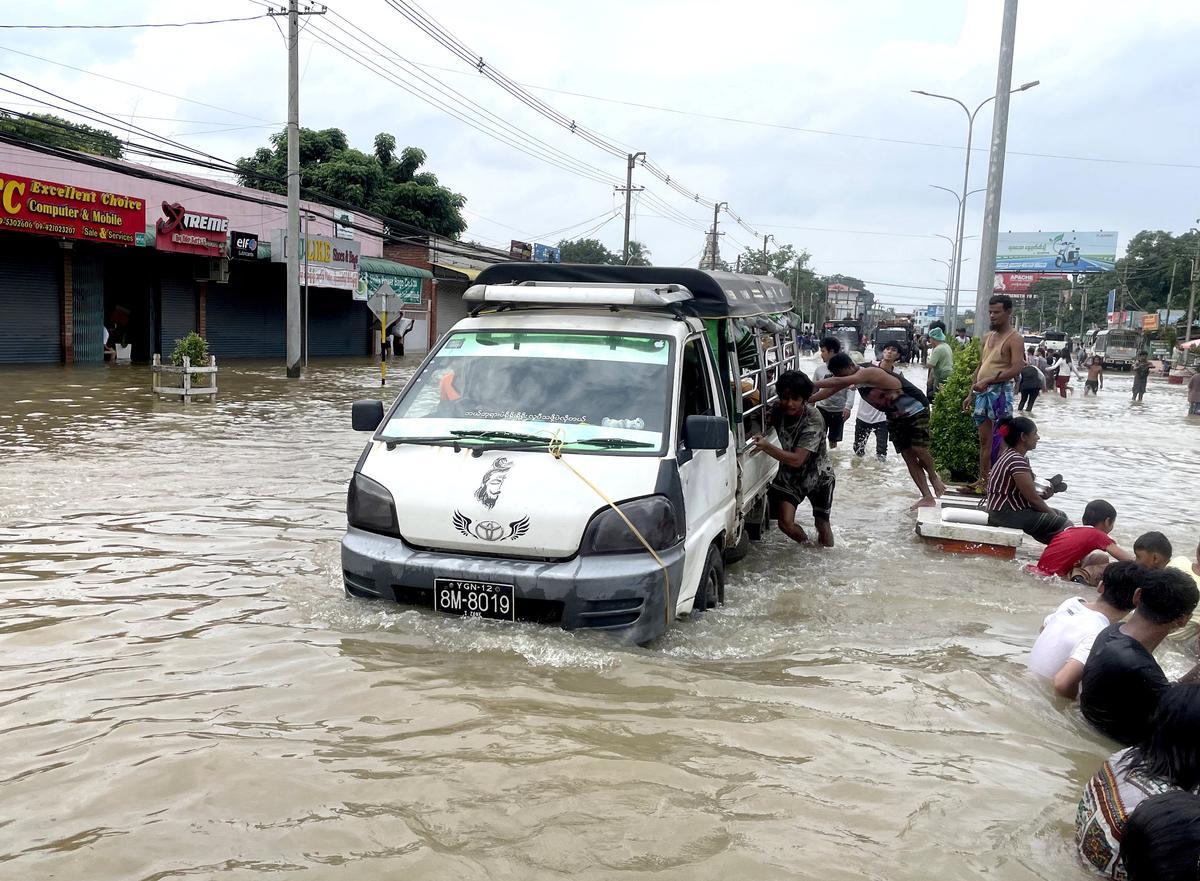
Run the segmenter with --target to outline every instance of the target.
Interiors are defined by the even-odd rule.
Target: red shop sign
[[[0,173],[0,229],[74,239],[90,240],[123,245],[135,245],[135,235],[145,231],[145,201],[139,198],[42,180]]]
[[[223,253],[227,242],[229,227],[228,217],[190,211],[177,203],[162,202],[162,204],[163,217],[156,222],[156,248],[160,250],[211,256],[217,256]]]

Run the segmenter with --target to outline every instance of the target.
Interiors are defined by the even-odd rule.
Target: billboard
[[[998,235],[996,266],[996,272],[1055,272],[1088,273],[1112,270],[1115,266],[1117,235],[1116,231],[1077,231],[1053,232],[1002,232]]]
[[[528,261],[532,259],[533,253],[533,247],[530,243],[517,240],[510,240],[510,258],[513,260],[523,260]]]
[[[533,243],[532,258],[533,262],[554,263],[560,263],[560,250],[559,248],[537,243]]]
[[[302,285],[340,289],[355,292],[359,287],[359,261],[361,245],[358,241],[338,239],[314,235],[301,239],[300,272]],[[276,262],[286,262],[287,256],[286,251],[287,241],[286,230],[276,229],[272,235],[271,261]]]
[[[138,234],[146,234],[146,201],[137,197],[3,173],[0,177],[0,229],[26,233],[134,246]]]
[[[1060,272],[1036,273],[1002,272],[996,272],[994,280],[994,293],[1002,293],[1010,295],[1021,295],[1026,294],[1035,282],[1047,280],[1068,280],[1069,274]]]

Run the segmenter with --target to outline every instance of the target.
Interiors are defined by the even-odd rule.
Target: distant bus
[[[1097,332],[1093,347],[1093,355],[1100,355],[1105,367],[1113,367],[1127,370],[1131,368],[1141,343],[1141,331],[1129,328],[1110,328]]]

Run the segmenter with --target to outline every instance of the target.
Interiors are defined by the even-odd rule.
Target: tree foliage
[[[564,263],[577,263],[599,265],[622,265],[622,255],[620,251],[610,251],[599,239],[587,238],[588,239],[560,240],[557,245],[560,251],[560,260]],[[630,258],[628,266],[647,266],[652,265],[649,259],[651,252],[643,243],[636,240],[630,240]]]
[[[974,337],[966,346],[960,346],[952,340],[950,344],[955,357],[951,375],[940,388],[933,402],[930,422],[931,438],[930,450],[939,471],[956,481],[969,482],[977,480],[979,449],[978,431],[971,415],[962,411],[962,402],[970,391],[980,360],[980,340]]]
[[[109,131],[74,122],[49,114],[32,114],[18,116],[0,111],[0,133],[28,139],[44,145],[69,149],[110,158],[122,158],[122,145],[118,137]]]
[[[345,133],[335,128],[316,130],[301,128],[299,134],[301,187],[348,203],[362,209],[402,221],[443,236],[458,237],[467,227],[461,213],[466,198],[441,185],[433,173],[420,171],[427,158],[425,151],[409,146],[396,155],[396,139],[386,132],[375,136],[372,154],[350,147]],[[239,184],[281,194],[286,193],[287,145],[286,130],[270,136],[270,147],[260,147],[252,156],[237,160]]]

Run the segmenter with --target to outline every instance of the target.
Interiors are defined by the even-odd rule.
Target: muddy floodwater
[[[316,362],[304,380],[287,382],[281,364],[223,364],[216,405],[154,402],[145,367],[0,369],[0,879],[175,879],[740,879],[1087,879],[1070,842],[1080,787],[1115,746],[1089,730],[1078,713],[1023,669],[1041,618],[1071,592],[1022,573],[1028,550],[1015,562],[934,556],[913,538],[911,485],[899,459],[858,461],[838,448],[834,550],[797,549],[776,531],[729,573],[726,607],[680,624],[649,648],[618,648],[602,638],[527,625],[451,618],[343,597],[339,561],[346,484],[365,439],[348,428],[351,401],[381,394],[372,362]],[[1099,398],[1041,398],[1035,411],[1043,441],[1031,458],[1040,476],[1062,472],[1071,490],[1055,501],[1077,520],[1087,500],[1103,495],[1120,510],[1115,537],[1128,548],[1141,530],[1161,528],[1185,554],[1198,540],[1194,493],[1200,482],[1200,419],[1187,419],[1184,389],[1153,381],[1142,405],[1130,405],[1128,376],[1113,375]],[[1170,674],[1187,668],[1192,646],[1171,646],[1159,655]]]

